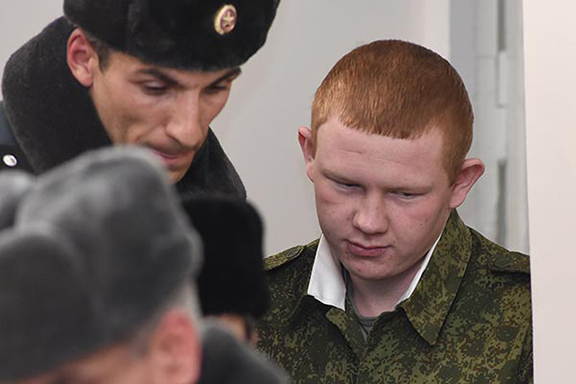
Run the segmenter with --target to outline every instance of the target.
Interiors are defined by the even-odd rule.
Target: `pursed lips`
[[[374,245],[366,245],[351,241],[348,240],[346,243],[349,251],[353,254],[359,256],[378,256],[385,252],[390,246]]]
[[[156,155],[161,158],[166,165],[173,165],[176,163],[180,162],[183,158],[187,156],[188,154],[187,152],[177,153],[172,153],[168,151],[159,150],[151,148],[152,152]]]

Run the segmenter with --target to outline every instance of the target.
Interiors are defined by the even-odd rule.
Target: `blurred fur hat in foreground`
[[[12,216],[0,234],[0,380],[12,380],[45,372],[62,364],[91,354],[104,347],[127,339],[186,281],[195,275],[201,261],[200,241],[182,211],[176,194],[169,185],[164,170],[154,157],[142,149],[115,147],[88,153],[27,183],[22,173],[4,173],[0,179],[0,191],[19,179],[21,199],[16,199],[13,194],[0,197],[9,203],[5,210]]]
[[[248,315],[259,319],[268,309],[270,300],[263,265],[263,226],[259,215],[252,205],[243,200],[225,198],[191,197],[185,199],[183,203],[186,212],[201,238],[204,245],[205,260],[198,279],[198,289],[203,312],[207,315],[232,314]]]

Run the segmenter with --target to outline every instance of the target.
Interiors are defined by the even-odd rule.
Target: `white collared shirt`
[[[342,272],[341,265],[339,261],[332,253],[323,234],[319,242],[312,270],[307,293],[324,304],[345,310],[346,286]],[[426,255],[419,269],[408,288],[398,301],[396,305],[410,297],[414,291],[422,276],[441,237],[441,234]]]

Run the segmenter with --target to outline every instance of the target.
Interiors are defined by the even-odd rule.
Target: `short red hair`
[[[436,129],[443,134],[445,167],[450,181],[454,180],[471,145],[472,140],[473,110],[466,90],[462,80],[450,63],[431,50],[412,43],[396,40],[381,40],[358,47],[340,59],[327,75],[316,92],[312,108],[312,137],[315,144],[318,130],[330,117],[336,117],[343,125],[368,133],[403,139],[415,139],[432,130]]]

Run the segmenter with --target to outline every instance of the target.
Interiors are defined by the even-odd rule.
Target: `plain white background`
[[[575,344],[576,293],[574,274],[576,267],[576,252],[574,244],[576,229],[576,114],[574,90],[576,86],[576,73],[574,69],[576,60],[576,26],[572,20],[576,10],[576,3],[567,0],[548,2],[536,0],[524,0],[526,99],[529,213],[530,217],[530,246],[532,253],[532,277],[533,287],[536,372],[537,383],[576,383],[574,371],[576,361]]]

